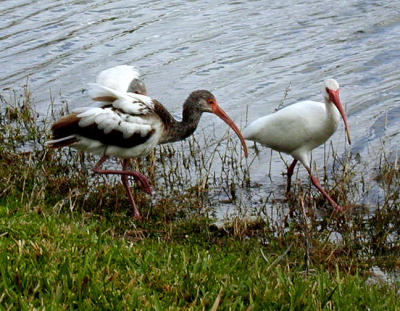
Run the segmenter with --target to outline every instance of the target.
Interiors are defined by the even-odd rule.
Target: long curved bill
[[[244,138],[241,133],[237,126],[235,124],[230,118],[224,111],[224,110],[215,103],[216,104],[212,105],[212,112],[218,116],[219,117],[232,128],[239,138],[243,147],[246,159],[248,157],[248,153],[247,146],[245,142]]]
[[[330,90],[329,94],[330,100],[334,103],[338,110],[344,122],[345,128],[346,133],[349,144],[351,145],[350,131],[347,120],[347,117],[344,110],[339,97],[339,89],[335,90],[337,91]]]

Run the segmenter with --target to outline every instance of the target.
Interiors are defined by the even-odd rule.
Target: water
[[[290,89],[284,105],[303,99],[322,100],[320,93],[324,77],[335,77],[341,85],[341,100],[347,107],[353,142],[352,149],[368,159],[376,157],[383,143],[389,148],[396,150],[399,143],[400,117],[400,9],[398,1],[368,1],[364,0],[338,1],[319,0],[314,1],[129,1],[49,1],[3,0],[0,5],[0,90],[14,89],[26,83],[27,76],[39,112],[45,114],[48,108],[50,95],[54,96],[57,104],[67,101],[72,108],[89,103],[88,97],[82,91],[101,70],[119,64],[133,64],[141,70],[150,95],[164,103],[173,114],[179,116],[182,103],[191,90],[202,88],[212,90],[220,104],[242,128],[245,124],[247,106],[249,121],[273,111],[280,103],[288,85]],[[265,150],[262,156],[253,163],[252,179],[269,187],[265,176],[271,152]],[[280,175],[285,166],[275,152],[272,159],[272,174],[277,184],[283,186],[285,180]],[[225,132],[225,124],[212,116],[202,118],[200,128],[205,129],[212,124]],[[342,126],[333,137],[333,143],[339,152],[345,149],[345,134]],[[320,166],[323,153],[322,146],[313,153],[314,158]]]

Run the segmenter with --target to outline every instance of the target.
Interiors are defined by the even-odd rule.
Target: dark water
[[[315,1],[108,1],[49,1],[3,0],[0,4],[0,90],[13,89],[25,84],[27,75],[39,111],[46,114],[51,93],[57,104],[67,101],[71,107],[89,104],[89,99],[82,92],[88,82],[92,82],[99,71],[118,64],[129,64],[137,66],[143,74],[149,93],[167,106],[173,114],[179,115],[182,103],[191,90],[202,88],[209,89],[215,94],[220,104],[242,128],[245,124],[247,106],[249,121],[273,111],[280,103],[288,85],[290,89],[284,105],[303,99],[322,100],[320,93],[324,77],[335,77],[341,85],[341,100],[347,107],[353,142],[353,151],[360,152],[364,159],[375,158],[383,144],[392,150],[398,150],[400,123],[400,7],[398,1],[368,1],[364,0],[338,1],[319,0]],[[255,181],[266,183],[265,174],[271,153],[265,149],[264,155],[254,162],[252,176]],[[279,185],[285,182],[280,174],[285,167],[275,153],[272,159],[272,174]],[[338,152],[344,151],[344,132],[342,126],[332,138]],[[204,129],[213,124],[225,132],[225,125],[212,116],[202,119],[200,127]],[[314,151],[314,158],[321,167],[323,147]]]

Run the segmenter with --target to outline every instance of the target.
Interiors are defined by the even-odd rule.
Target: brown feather
[[[56,140],[61,139],[65,137],[71,136],[73,131],[72,128],[79,122],[79,118],[77,117],[77,113],[73,113],[62,117],[52,125],[51,129],[52,131],[52,139]],[[71,138],[57,142],[51,143],[49,145],[50,148],[59,148],[70,145],[78,141],[75,137],[71,137]]]
[[[112,102],[116,100],[116,98],[111,96],[102,96],[104,97],[99,97],[93,98],[93,100],[103,102]]]
[[[80,119],[77,117],[77,113],[73,113],[62,117],[52,125],[51,129],[53,133],[53,139],[58,139],[64,137],[71,136],[69,135],[74,134],[70,132],[71,127],[73,127],[77,124],[78,124]]]

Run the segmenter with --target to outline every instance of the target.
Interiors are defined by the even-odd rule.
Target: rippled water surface
[[[249,121],[273,111],[280,103],[288,85],[290,89],[284,105],[303,99],[321,100],[322,81],[326,77],[334,77],[341,83],[341,100],[347,107],[353,142],[353,150],[360,153],[366,158],[373,157],[384,139],[386,145],[395,150],[400,140],[400,8],[397,1],[368,1],[364,0],[338,1],[319,0],[315,1],[153,1],[49,1],[3,0],[0,5],[0,87],[2,91],[17,88],[25,83],[28,75],[34,99],[40,112],[46,113],[51,93],[59,105],[64,99],[72,107],[90,103],[86,95],[81,92],[100,70],[119,64],[131,64],[137,66],[143,74],[150,95],[160,100],[175,116],[180,114],[182,103],[191,90],[202,88],[210,89],[216,96],[220,104],[242,128],[245,124],[247,106]],[[271,152],[266,151],[254,164],[252,176],[255,180],[264,183]],[[279,156],[274,155],[272,173],[279,184],[284,182],[280,174],[284,168]],[[202,119],[200,127],[204,129],[211,124],[224,131],[226,126],[211,115]],[[342,126],[333,137],[333,142],[339,151],[344,149],[344,132]],[[324,156],[322,146],[313,154],[317,162]]]

